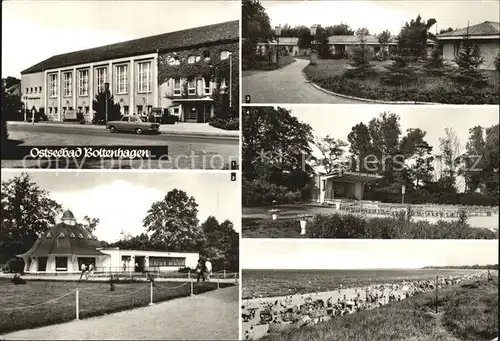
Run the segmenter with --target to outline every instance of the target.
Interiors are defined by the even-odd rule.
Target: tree
[[[119,104],[115,104],[113,96],[109,90],[98,92],[96,95],[92,105],[93,110],[95,113],[92,122],[95,124],[101,124],[106,122],[106,105],[107,107],[107,113],[108,121],[119,120],[121,117],[120,107]]]
[[[446,29],[441,29],[439,32],[439,34],[442,34],[454,31],[454,29],[450,27]]]
[[[442,164],[442,175],[439,180],[448,193],[456,193],[457,189],[456,186],[457,168],[460,162],[461,150],[461,143],[455,131],[451,128],[445,128],[445,137],[439,138],[441,154],[438,156]]]
[[[326,28],[326,32],[327,30],[329,36],[340,35],[354,35],[355,31],[351,29],[349,25],[347,24],[342,23],[333,26],[329,26]]]
[[[427,67],[430,68],[439,69],[443,67],[443,59],[441,50],[439,46],[435,46],[431,51],[430,55],[427,62]]]
[[[335,170],[335,169],[342,168],[346,161],[343,157],[345,152],[344,149],[347,145],[347,143],[339,139],[334,138],[327,135],[326,137],[317,140],[315,144],[321,153],[322,157],[316,160],[316,165],[323,166],[324,170],[327,174]]]
[[[175,189],[168,192],[163,200],[153,203],[146,216],[143,221],[143,225],[151,235],[151,241],[154,243],[163,243],[169,249],[173,251],[192,251],[199,250],[200,246],[203,241],[203,234],[198,224],[197,214],[198,214],[197,204],[194,197],[190,197],[182,190]]]
[[[427,41],[429,37],[429,29],[437,22],[435,19],[423,20],[419,14],[416,19],[405,23],[398,36],[398,45],[401,57],[410,57],[421,58],[427,56]]]
[[[356,31],[356,35],[359,41],[359,45],[353,48],[352,55],[352,66],[358,68],[363,68],[369,66],[369,62],[368,49],[366,44],[367,40],[367,36],[370,34],[367,28],[361,28]]]
[[[354,126],[353,126],[351,131],[348,135],[348,141],[350,145],[350,149],[349,150],[352,155],[351,171],[359,171],[363,173],[373,173],[372,166],[368,159],[368,155],[373,155],[373,147],[371,138],[368,126],[362,122]]]
[[[331,50],[329,42],[329,35],[326,29],[320,26],[319,25],[316,29],[316,33],[314,39],[318,47],[318,51],[317,51],[319,56],[324,59],[327,59],[331,57]]]
[[[500,48],[499,50],[498,48],[497,53],[494,60],[495,70],[496,68],[497,72],[500,72]]]
[[[259,42],[267,42],[272,38],[273,34],[270,23],[270,20],[264,8],[259,1],[253,0],[242,0],[242,56],[244,65],[248,68],[252,68],[255,63],[255,58],[257,47]]]
[[[83,226],[88,232],[92,234],[94,233],[97,226],[100,222],[100,219],[98,218],[91,218],[88,216],[84,216],[84,222]]]
[[[2,190],[1,191],[1,216],[2,220],[0,234],[0,263],[3,263],[19,254],[26,252],[34,243],[40,234],[48,230],[51,226],[55,224],[55,217],[61,213],[61,205],[49,197],[49,192],[39,188],[27,173],[22,174],[1,183]]]
[[[478,70],[479,66],[484,62],[481,51],[478,45],[471,42],[469,35],[468,30],[462,41],[462,45],[454,61],[458,64],[459,70],[458,74],[455,78],[456,82],[461,85],[466,89],[470,89],[471,87],[480,88],[487,86],[486,76],[482,72]]]
[[[219,223],[215,217],[209,216],[205,222],[201,224],[201,228],[206,237],[204,246],[201,255],[210,259],[214,268],[219,269],[228,269],[233,266],[233,270],[237,270],[239,268],[234,269],[233,259],[238,252],[239,254],[239,249],[234,249],[233,244],[234,238],[238,239],[239,238],[238,234],[234,230],[233,224],[227,220],[221,223]]]
[[[378,41],[381,46],[381,54],[384,59],[386,57],[388,53],[387,48],[388,50],[388,45],[391,39],[391,34],[389,30],[384,30],[383,32],[378,35]]]

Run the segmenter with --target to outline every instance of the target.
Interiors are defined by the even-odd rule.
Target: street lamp
[[[402,204],[404,204],[404,200],[405,192],[406,188],[404,184],[403,184],[401,189],[402,195]]]
[[[313,48],[311,48],[310,57],[310,64],[315,65],[316,65],[317,61],[317,55],[316,50],[315,52]],[[317,27],[317,25],[313,25],[310,27],[310,31],[312,38],[311,45],[314,45],[315,41],[314,36],[315,38]]]
[[[279,64],[279,40],[281,33],[281,26],[279,25],[275,27],[275,31],[277,38],[277,53],[276,51],[277,57],[277,64]]]
[[[234,53],[230,52],[229,53],[229,108],[231,111],[232,103],[232,54]]]
[[[108,119],[108,101],[109,83],[107,82],[105,82],[104,85],[106,99],[105,114],[105,120],[107,123]]]

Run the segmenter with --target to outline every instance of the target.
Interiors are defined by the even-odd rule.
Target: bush
[[[178,269],[178,272],[181,273],[187,273],[195,271],[189,267],[182,267]]]
[[[22,278],[21,277],[18,273],[16,273],[11,280],[13,284],[17,285],[22,284],[26,284],[26,280],[25,280]]]
[[[225,130],[239,130],[239,119],[237,118],[231,118],[227,120],[220,118],[215,118],[208,124],[216,128],[219,128]]]
[[[272,204],[274,201],[282,204],[285,203],[294,203],[299,202],[303,199],[300,191],[293,191],[284,186],[280,186],[275,184],[271,184],[265,181],[256,179],[257,180],[249,181],[244,178],[242,188],[242,202],[244,206]]]
[[[24,260],[20,258],[15,258],[8,260],[7,263],[2,266],[1,270],[2,272],[13,273],[20,273],[20,274],[24,273]]]
[[[366,238],[367,233],[366,226],[366,222],[363,218],[353,215],[331,214],[333,215],[316,215],[313,220],[312,225],[308,230],[308,237],[313,238]]]
[[[495,69],[498,71],[496,72],[500,72],[500,48],[498,51],[497,49],[497,54],[494,61]]]

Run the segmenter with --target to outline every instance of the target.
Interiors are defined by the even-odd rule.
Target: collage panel
[[[2,170],[2,227],[0,237],[0,262],[2,266],[0,277],[0,336],[6,340],[87,340],[133,339],[137,340],[238,339],[239,331],[238,323],[240,274],[239,265],[240,203],[237,199],[241,184],[227,172],[83,171]]]
[[[498,71],[500,67],[500,3],[495,0],[478,1],[470,0],[456,2],[415,0],[409,1],[336,1],[266,1],[242,0],[242,100],[246,103],[276,104],[285,103],[362,104],[393,103],[420,104],[500,104],[500,96]]]
[[[272,240],[243,239],[242,252],[253,256],[242,258],[242,330],[245,340],[381,340],[496,340],[498,332],[498,241],[472,240]]]
[[[492,106],[477,108],[466,106],[455,107],[419,106],[280,105],[243,107],[242,187],[242,238],[328,238],[383,239],[498,239],[498,150],[499,110]]]
[[[16,31],[17,35],[6,35],[2,41],[2,168],[124,169],[237,169],[239,158],[239,129],[240,3],[223,1],[155,2],[121,1],[113,4],[106,2],[46,2],[29,1],[4,3],[4,26]],[[89,20],[61,20],[67,13],[84,13]],[[205,15],[191,15],[200,11]],[[102,13],[116,13],[110,17]]]

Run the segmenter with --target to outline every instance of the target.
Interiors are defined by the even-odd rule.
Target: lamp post
[[[107,124],[108,118],[108,101],[109,83],[107,82],[105,82],[104,85],[106,99],[105,114],[105,120]]]
[[[232,52],[229,52],[229,108],[231,111],[232,103]]]
[[[402,204],[404,204],[405,189],[406,189],[405,185],[402,185],[401,191],[402,193]]]
[[[315,65],[316,65],[317,61],[317,55],[316,51],[312,48],[311,47],[310,58],[310,64]],[[310,27],[310,31],[312,38],[311,45],[314,45],[315,41],[314,36],[315,38],[316,33],[317,25],[313,25]]]
[[[281,26],[279,25],[275,27],[275,31],[277,38],[277,50],[276,52],[277,64],[279,64],[279,40],[281,33]]]

